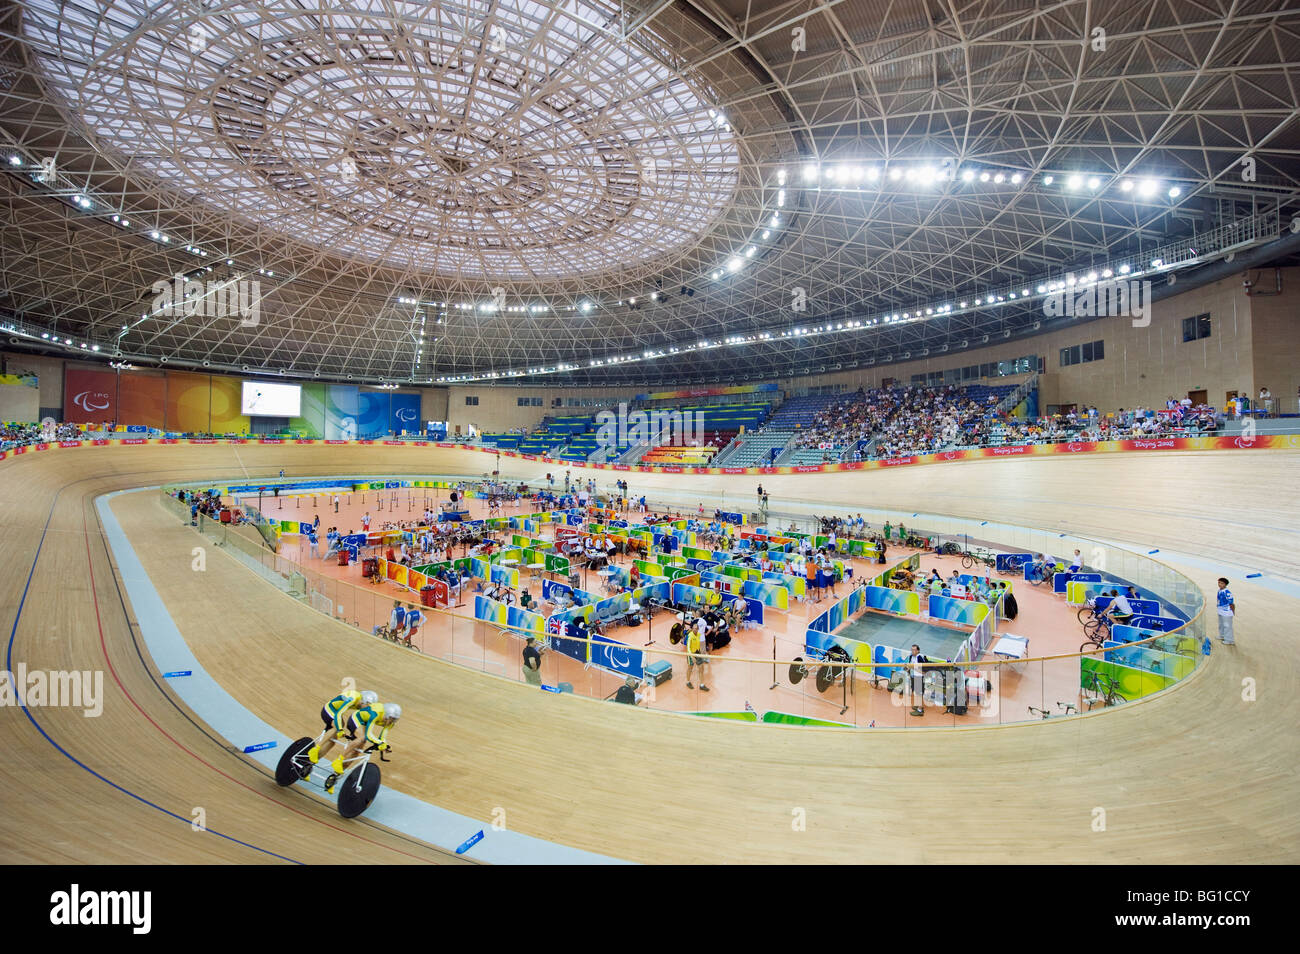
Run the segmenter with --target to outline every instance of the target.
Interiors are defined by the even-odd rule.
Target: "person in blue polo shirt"
[[[1228,578],[1218,578],[1217,585],[1216,603],[1217,608],[1219,640],[1226,645],[1235,645],[1234,631],[1235,611],[1235,601],[1228,587],[1229,582]]]

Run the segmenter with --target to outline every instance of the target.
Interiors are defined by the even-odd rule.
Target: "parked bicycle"
[[[1128,701],[1119,691],[1118,682],[1107,674],[1096,672],[1090,672],[1085,674],[1081,684],[1081,697],[1088,705],[1090,710],[1099,704],[1109,707]]]
[[[1098,614],[1084,624],[1085,641],[1080,645],[1079,653],[1090,653],[1105,649],[1105,643],[1111,639],[1111,623],[1108,617]]]
[[[962,565],[964,569],[969,569],[979,564],[989,567],[994,567],[996,563],[996,554],[986,548],[976,547],[962,553]]]
[[[1054,707],[1061,710],[1060,712],[1044,709],[1040,709],[1032,706],[1027,707],[1029,712],[1040,716],[1040,718],[1045,720],[1050,718],[1066,716],[1077,713],[1077,707],[1072,703],[1067,703],[1058,701]]]

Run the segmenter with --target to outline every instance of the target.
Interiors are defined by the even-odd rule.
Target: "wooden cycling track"
[[[115,498],[114,510],[178,626],[206,669],[245,707],[289,735],[310,731],[322,700],[346,674],[403,702],[406,712],[386,784],[479,820],[502,808],[511,829],[610,856],[648,862],[957,862],[1250,863],[1300,860],[1300,810],[1294,796],[1300,717],[1300,672],[1295,643],[1300,600],[1229,572],[1240,608],[1237,650],[1216,649],[1203,671],[1161,696],[1095,717],[985,729],[870,732],[746,726],[557,696],[409,653],[334,623],[265,584],[219,549],[209,548],[206,572],[191,572],[191,549],[201,542],[150,492]],[[450,862],[456,857],[362,820],[344,822],[327,805],[299,791],[278,789],[263,768],[234,752],[174,698],[145,652],[92,505],[105,492],[183,480],[226,480],[273,475],[482,473],[491,459],[468,451],[361,446],[247,444],[105,447],[30,453],[0,463],[0,534],[9,568],[0,582],[5,638],[29,669],[105,670],[104,715],[86,719],[80,710],[41,709],[0,708],[0,747],[8,777],[0,819],[0,861],[11,863],[257,862]],[[1295,487],[1300,451],[1259,450],[994,459],[842,474],[763,476],[771,497],[853,509],[869,506],[970,516],[1203,555],[1197,566],[1161,556],[1212,593],[1216,561],[1299,581],[1300,499]],[[628,474],[636,493],[684,487],[749,494],[758,477]],[[534,479],[557,465],[503,459],[506,474]],[[1242,679],[1256,679],[1258,701],[1242,701]],[[202,807],[208,832],[191,830],[194,808]],[[1106,811],[1106,831],[1091,830],[1096,807]],[[796,809],[806,812],[806,831],[791,825]]]

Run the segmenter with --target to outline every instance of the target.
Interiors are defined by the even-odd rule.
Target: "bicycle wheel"
[[[306,777],[310,772],[310,763],[305,759],[305,754],[315,741],[309,737],[303,737],[288,745],[277,764],[275,776],[277,784],[281,786],[288,786]]]
[[[1109,628],[1103,621],[1102,617],[1095,616],[1086,622],[1083,627],[1084,634],[1088,637],[1090,641],[1100,643],[1103,630],[1108,633]]]
[[[1079,651],[1080,654],[1094,652],[1103,649],[1102,643],[1090,640],[1081,644]]]
[[[1082,625],[1086,625],[1096,615],[1093,607],[1085,606],[1080,608],[1077,614],[1078,621]]]
[[[969,553],[963,554],[961,563],[964,569],[969,569],[975,565],[976,559]]]
[[[815,680],[816,688],[821,693],[825,693],[834,682],[837,672],[838,667],[824,664],[817,669]]]
[[[338,811],[343,818],[353,818],[365,811],[374,799],[379,789],[381,772],[378,766],[368,761],[361,769],[350,772],[340,783],[338,802]]]

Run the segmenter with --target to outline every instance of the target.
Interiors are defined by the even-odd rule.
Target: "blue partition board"
[[[809,628],[805,635],[805,652],[814,659],[821,659],[829,648],[836,643],[835,638],[823,630]]]
[[[1070,582],[1099,582],[1102,578],[1100,573],[1080,573],[1072,575],[1067,572],[1061,572],[1053,575],[1053,593],[1066,594],[1066,585]]]
[[[873,648],[872,660],[876,663],[902,663],[906,661],[908,653],[901,649],[876,644]],[[902,667],[886,665],[877,667],[874,672],[878,678],[888,679],[893,673],[894,669]]]
[[[1134,626],[1122,624],[1117,624],[1112,627],[1111,635],[1112,640],[1118,643],[1125,643],[1145,640],[1151,637],[1160,635],[1162,631],[1157,630],[1143,629]]]
[[[602,668],[625,675],[640,677],[644,676],[644,651],[630,647],[623,643],[595,634],[591,646],[590,664]]]
[[[573,590],[568,585],[551,579],[543,578],[542,583],[542,599],[545,601],[553,601],[556,594],[561,593],[566,595],[572,598]]]
[[[1129,624],[1135,627],[1163,632],[1168,632],[1179,628],[1185,625],[1185,621],[1171,617],[1139,615],[1134,615],[1129,619]]]
[[[548,629],[547,644],[553,650],[585,664],[588,656],[588,643],[570,638],[572,630],[566,613],[563,621],[564,633],[556,633],[552,631],[557,622],[556,617],[552,616],[547,625]]]

